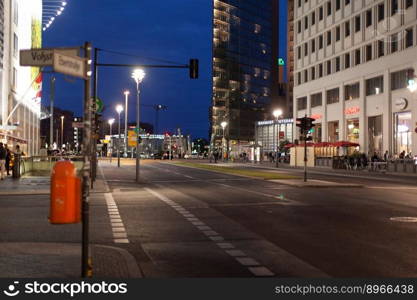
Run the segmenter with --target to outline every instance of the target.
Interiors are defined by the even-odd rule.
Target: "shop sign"
[[[395,103],[395,108],[398,110],[403,110],[407,108],[408,104],[408,103],[407,99],[403,98],[399,98],[395,100],[394,105]]]
[[[360,112],[360,108],[358,106],[354,106],[352,107],[346,108],[345,111],[345,115],[351,115],[356,114]]]

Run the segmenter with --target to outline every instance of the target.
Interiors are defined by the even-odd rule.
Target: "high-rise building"
[[[19,63],[19,53],[20,49],[41,48],[42,22],[42,0],[33,0],[29,1],[21,0],[0,0],[0,19],[1,23],[0,32],[0,126],[0,138],[3,143],[7,143],[9,147],[13,147],[18,144],[25,153],[32,154],[36,154],[40,145],[39,125],[40,111],[40,96],[42,78],[39,68],[29,67],[21,67]]]
[[[210,127],[212,146],[218,147],[222,144],[223,131],[232,153],[242,152],[242,148],[254,140],[254,134],[255,122],[264,119],[270,110],[272,83],[272,66],[276,66],[277,56],[277,48],[273,46],[273,32],[277,33],[277,29],[273,29],[272,25],[278,14],[277,7],[272,4],[278,0],[213,0],[213,54],[212,69],[213,75],[213,88]],[[223,121],[227,123],[224,129],[220,126]]]
[[[383,155],[386,151],[395,156],[403,153],[417,155],[417,97],[414,71],[417,67],[417,34],[417,14],[416,0],[377,0],[373,1],[337,0],[324,1],[312,0],[307,1],[296,0],[294,4],[294,34],[295,66],[294,117],[310,116],[315,119],[314,141],[332,142],[343,141],[359,144],[358,150],[362,153]]]

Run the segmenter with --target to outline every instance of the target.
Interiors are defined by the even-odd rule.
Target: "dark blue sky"
[[[164,64],[147,58],[155,58],[187,64],[189,59],[194,57],[200,59],[200,79],[190,81],[187,69],[146,69],[147,75],[141,87],[141,104],[163,104],[168,106],[168,110],[160,113],[159,127],[160,131],[172,131],[177,127],[181,127],[184,133],[190,133],[194,137],[208,137],[208,110],[211,100],[211,0],[167,0],[163,1],[147,0],[69,0],[64,13],[56,19],[52,26],[43,35],[43,47],[77,46],[89,41],[99,48],[128,53],[143,58],[129,57],[105,53],[100,54],[99,62],[147,64]],[[99,73],[99,96],[105,103],[104,119],[117,116],[114,108],[117,103],[124,103],[123,91],[128,88],[132,93],[129,99],[129,121],[135,121],[135,84],[130,77],[132,69],[126,68],[102,68]],[[78,115],[82,114],[83,89],[81,81],[69,79],[58,74],[56,84],[56,106],[74,111]],[[152,108],[142,107],[141,120],[154,124],[155,114]],[[49,77],[46,73],[44,80],[43,105],[49,105]],[[286,1],[280,1],[282,7],[281,14],[281,23],[285,24]],[[282,54],[285,54],[285,45],[281,44]],[[282,30],[282,40],[285,41],[285,30]]]

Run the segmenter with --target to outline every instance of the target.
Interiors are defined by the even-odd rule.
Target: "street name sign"
[[[53,65],[53,55],[54,51],[56,51],[66,55],[75,56],[79,55],[79,48],[44,48],[40,49],[26,49],[20,51],[20,66],[51,66]]]
[[[55,72],[62,73],[68,75],[85,79],[87,78],[86,69],[86,59],[76,56],[64,55],[58,51],[54,51],[53,58],[53,68]]]

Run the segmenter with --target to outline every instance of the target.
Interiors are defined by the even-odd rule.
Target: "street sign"
[[[128,146],[131,147],[136,147],[136,143],[137,135],[134,130],[129,130],[128,133]]]
[[[84,128],[84,123],[82,122],[73,122],[72,125],[72,127],[77,128]]]
[[[12,131],[17,129],[17,126],[13,125],[0,125],[0,128],[1,130]]]
[[[77,56],[73,56],[65,55],[59,52],[54,51],[53,58],[53,68],[55,72],[57,72],[76,77],[83,78],[83,79],[87,78],[86,69],[86,59]]]
[[[53,66],[53,52],[56,51],[65,55],[76,56],[79,54],[79,48],[45,48],[41,49],[26,49],[20,51],[20,66]]]
[[[102,100],[97,97],[96,100],[96,112],[98,113],[102,113],[104,105]]]

